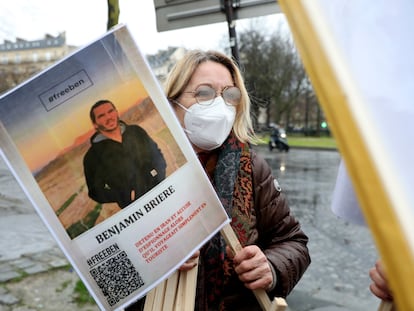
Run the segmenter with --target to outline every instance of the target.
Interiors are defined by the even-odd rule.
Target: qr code
[[[109,305],[112,306],[119,302],[144,285],[144,282],[138,272],[132,264],[125,251],[122,251],[90,270],[92,276],[106,298]]]

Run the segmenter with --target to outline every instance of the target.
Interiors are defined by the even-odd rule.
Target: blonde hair
[[[246,143],[246,142],[253,143],[258,139],[255,136],[250,115],[250,108],[251,104],[249,96],[245,86],[243,78],[237,64],[230,58],[224,54],[217,51],[190,50],[175,65],[170,72],[165,82],[165,92],[170,102],[173,103],[181,96],[199,65],[207,61],[212,61],[224,65],[229,71],[232,77],[234,85],[240,89],[241,93],[241,99],[239,105],[236,106],[236,117],[233,126],[233,130],[236,136],[241,142]]]

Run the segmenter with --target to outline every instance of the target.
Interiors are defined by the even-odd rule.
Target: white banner
[[[410,0],[383,1],[351,0],[280,0],[279,4],[286,15],[306,69],[339,147],[352,185],[348,183],[347,176],[340,170],[338,184],[334,194],[334,209],[346,216],[357,206],[355,201],[349,200],[354,190],[366,222],[370,228],[385,267],[399,310],[414,310],[412,291],[414,276],[414,193],[411,188],[414,183],[414,171],[411,165],[414,153],[410,143],[414,135],[413,123],[414,111],[411,96],[414,80],[413,76],[414,60],[411,55],[414,48],[411,31],[414,26],[414,3]]]

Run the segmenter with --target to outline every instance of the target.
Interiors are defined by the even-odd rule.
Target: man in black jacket
[[[136,125],[129,125],[119,119],[118,111],[112,102],[108,100],[100,100],[93,105],[90,110],[90,118],[96,130],[90,141],[91,145],[83,160],[84,170],[89,197],[99,203],[117,202],[122,209],[155,186],[165,178],[166,162],[160,150],[144,129]]]

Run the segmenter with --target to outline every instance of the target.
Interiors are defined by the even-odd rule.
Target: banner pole
[[[272,301],[271,301],[264,289],[257,289],[253,290],[254,294],[260,305],[263,311],[282,311],[286,310],[287,306],[285,299],[281,298],[276,298]],[[230,224],[226,224],[221,230],[221,233],[226,242],[228,246],[230,246],[232,250],[235,254],[241,251],[242,247],[235,233]]]

